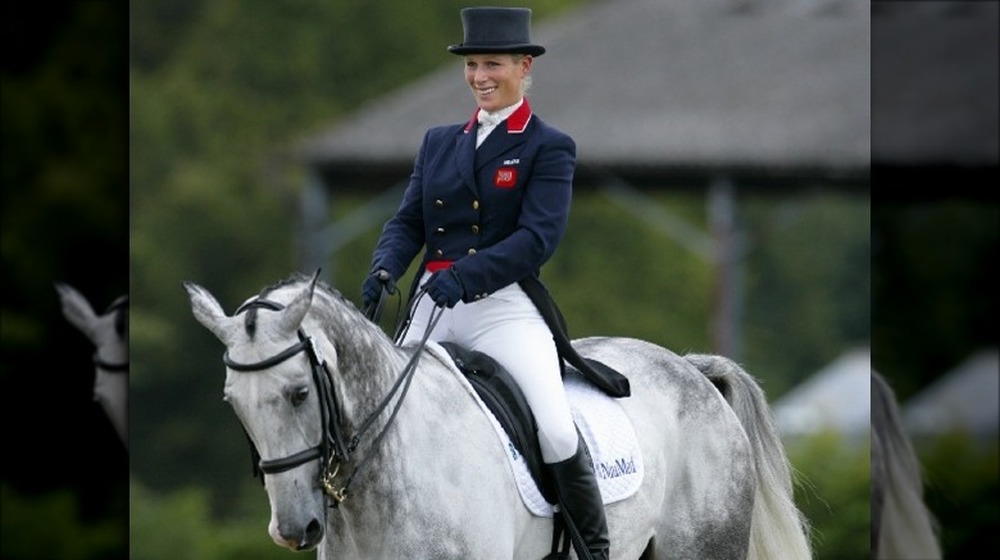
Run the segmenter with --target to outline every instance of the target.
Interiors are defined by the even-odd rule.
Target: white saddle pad
[[[620,403],[591,385],[574,371],[564,381],[574,419],[591,453],[596,474],[604,503],[608,504],[623,500],[634,494],[641,484],[644,472],[640,450],[633,428]],[[511,441],[506,432],[462,373],[454,364],[446,350],[433,341],[427,341],[427,348],[445,363],[449,364],[487,416],[504,448],[520,494],[527,508],[536,516],[549,517],[553,516],[553,506],[546,501],[530,474],[526,463]]]

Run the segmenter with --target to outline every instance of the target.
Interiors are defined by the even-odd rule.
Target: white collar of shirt
[[[477,132],[477,140],[476,147],[478,148],[485,139],[499,124],[505,120],[523,104],[524,101],[523,96],[517,103],[492,113],[481,109],[477,114],[477,118],[479,125]]]

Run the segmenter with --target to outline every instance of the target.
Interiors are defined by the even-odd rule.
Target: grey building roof
[[[775,402],[772,408],[775,421],[783,436],[801,436],[827,430],[836,431],[847,435],[867,433],[870,428],[871,418],[870,396],[871,388],[871,366],[870,349],[865,346],[848,350]]]
[[[890,165],[913,166],[938,165],[996,167],[1000,162],[1000,80],[1000,5],[996,2],[876,2],[872,20],[872,70],[875,80],[872,87],[872,162]]]
[[[866,184],[870,160],[870,38],[871,18],[868,0],[710,0],[683,2],[656,0],[597,0],[555,20],[536,23],[531,37],[549,49],[535,61],[531,104],[540,118],[574,136],[578,146],[578,182],[589,175],[608,173],[634,181],[712,176],[722,173],[734,178],[842,178]],[[408,176],[423,133],[430,126],[468,120],[476,108],[462,76],[459,57],[439,70],[377,100],[302,144],[300,152],[307,164],[319,170],[326,183],[348,185],[362,176],[365,182],[398,181]],[[442,58],[453,57],[442,44]]]
[[[1000,424],[1000,355],[996,347],[979,350],[922,391],[907,401],[902,408],[903,421],[913,434],[926,435],[954,432],[962,432],[972,435],[996,436]]]

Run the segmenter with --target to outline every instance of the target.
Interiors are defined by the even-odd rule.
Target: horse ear
[[[98,318],[91,305],[83,295],[74,288],[66,284],[56,282],[55,287],[61,301],[62,312],[66,319],[86,335],[90,340],[94,342],[94,327]]]
[[[279,326],[283,332],[295,332],[299,327],[306,314],[311,306],[313,296],[320,272],[317,270],[308,285],[300,291],[288,305],[282,314]]]
[[[195,319],[220,339],[227,347],[232,339],[232,318],[227,316],[214,296],[204,288],[192,282],[184,281],[183,285],[189,296]]]

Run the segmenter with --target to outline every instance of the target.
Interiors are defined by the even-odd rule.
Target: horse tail
[[[924,503],[922,471],[916,454],[903,428],[896,399],[890,385],[874,370],[871,377],[872,449],[872,548],[875,558],[943,558],[938,538],[939,527],[937,521]]]
[[[790,465],[764,394],[756,380],[730,359],[718,355],[691,354],[684,356],[714,384],[732,409],[742,425],[751,445],[756,477],[756,485],[748,559],[810,559],[812,553],[807,535],[809,524],[795,504]]]

